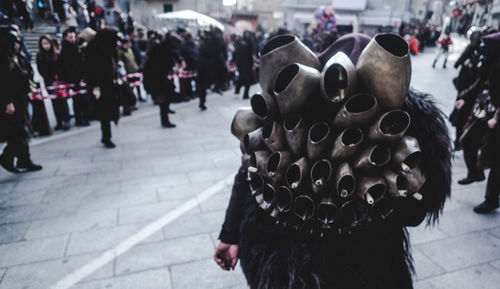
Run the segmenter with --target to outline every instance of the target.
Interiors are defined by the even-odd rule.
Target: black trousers
[[[6,119],[1,119],[8,127],[6,131],[6,142],[7,144],[3,151],[2,157],[12,162],[16,157],[19,165],[27,164],[30,160],[29,145],[29,135],[26,127],[24,123],[10,117]]]
[[[169,108],[170,102],[166,102],[164,103],[160,103],[159,105],[160,111],[160,115],[161,125],[166,125],[170,124],[169,118],[168,113],[169,115]]]
[[[111,138],[111,124],[110,120],[101,120],[100,122],[101,126],[101,130],[102,136],[101,140],[103,141],[110,140]]]
[[[500,164],[495,164],[490,168],[490,172],[488,176],[486,191],[485,195],[485,199],[490,202],[494,203],[498,203],[499,201],[500,189]]]
[[[472,122],[466,125],[465,131],[465,135],[461,138],[461,143],[463,150],[464,159],[466,166],[468,170],[468,176],[477,176],[481,174],[482,170],[478,168],[477,164],[478,154],[479,150],[483,144],[483,138],[486,134],[488,130],[487,124],[485,121],[477,120],[477,119]]]
[[[194,94],[193,93],[193,89],[192,84],[193,78],[183,78],[181,79],[180,80],[180,91],[182,96],[186,98],[192,98]]]
[[[62,125],[62,122],[68,122],[69,120],[69,111],[68,107],[67,100],[66,98],[58,98],[56,99],[51,99],[52,104],[54,113],[55,115],[56,121],[58,125]]]
[[[75,117],[75,120],[77,123],[88,118],[89,112],[89,99],[87,95],[86,94],[82,94],[80,95],[76,95],[72,96],[73,104],[73,109]]]

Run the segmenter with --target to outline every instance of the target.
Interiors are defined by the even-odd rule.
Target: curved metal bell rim
[[[362,217],[363,218],[361,218],[355,222],[354,221],[350,224],[352,225],[356,225],[360,223],[365,220],[368,216],[369,215],[368,210],[368,208],[363,205],[360,201],[355,200],[351,200],[342,204],[342,205],[339,211],[340,214],[339,215],[341,218],[343,215],[343,211],[347,209],[351,209],[353,210],[356,208],[353,206],[363,207],[364,209],[364,213]]]
[[[279,168],[282,166],[283,160],[283,153],[279,151],[277,151],[269,155],[266,166],[266,171],[268,175],[272,177],[273,176],[277,173]],[[275,159],[277,155],[279,158],[275,166],[274,165],[274,157]],[[275,168],[275,170],[270,170],[270,165],[273,165],[273,168]]]
[[[299,165],[296,163],[292,163],[287,169],[285,173],[285,181],[288,187],[294,189],[293,186],[294,183],[298,183],[297,187],[299,187],[301,183],[302,184],[304,177],[304,173],[301,169]],[[298,177],[296,181],[290,180],[290,175],[292,172],[291,173],[292,168],[294,171],[296,167],[298,172]]]
[[[270,118],[270,109],[269,104],[265,97],[262,93],[257,93],[251,96],[250,102],[252,110],[257,116],[265,120]],[[262,104],[265,111],[265,112],[262,113],[260,112]]]
[[[395,109],[397,110],[392,110],[382,115],[377,123],[377,129],[384,135],[396,135],[403,134],[407,131],[410,126],[411,121],[410,116],[406,111]],[[382,128],[383,126],[384,121],[387,121],[387,118],[394,114],[399,114],[404,115],[405,120],[406,124],[404,128],[399,132],[395,133],[388,133],[384,132]],[[399,123],[400,120],[395,121]]]
[[[299,63],[293,63],[286,66],[279,71],[276,75],[272,87],[274,95],[278,96],[281,94],[294,88],[294,86],[302,86],[311,89],[303,85],[304,80],[317,77],[318,83],[319,85],[320,77],[320,72],[314,68],[309,66],[303,65]],[[287,85],[278,85],[282,82]],[[277,85],[280,88],[278,90],[276,89]],[[300,82],[297,80],[302,80]]]
[[[254,194],[263,188],[265,184],[265,182],[262,176],[260,176],[260,175],[255,173],[250,175],[249,185],[252,192]],[[257,187],[255,186],[258,185]]]
[[[377,99],[372,95],[368,94],[360,93],[362,94],[356,94],[348,98],[346,102],[344,104],[342,108],[344,111],[352,115],[361,115],[374,109],[377,107],[378,103]],[[371,105],[368,109],[358,112],[353,112],[348,110],[347,107],[350,103],[356,100],[356,98],[364,97],[365,96],[369,96],[369,97],[373,102],[374,100],[373,105]]]
[[[326,123],[317,123],[313,125],[312,125],[308,133],[308,142],[310,142],[312,144],[318,144],[323,142],[327,140],[330,135],[331,131],[330,126]],[[311,137],[312,131],[318,127],[320,126],[323,126],[327,128],[326,132],[323,135],[318,141],[313,141]]]
[[[421,151],[417,140],[413,137],[408,136],[404,136],[399,144],[395,149],[393,159],[399,170],[404,163],[409,166],[410,170],[411,169],[417,168],[421,160],[421,156],[422,152]],[[417,160],[413,160],[413,158],[417,158]],[[404,154],[401,152],[403,150]],[[407,159],[410,158],[410,160]]]
[[[290,87],[294,82],[295,79],[299,76],[301,69],[300,65],[297,63],[292,63],[282,68],[276,75],[274,79],[272,88],[275,95],[278,95],[284,91],[285,91],[290,88]],[[275,88],[279,85],[279,91]]]
[[[327,61],[321,73],[321,86],[320,86],[323,96],[333,103],[339,103],[345,99],[354,88],[351,86],[355,86],[356,76],[356,69],[354,65],[347,55],[343,52],[339,51]],[[341,68],[345,74],[347,86],[344,88],[345,94],[343,98],[338,101],[336,101],[329,96],[325,88],[326,76],[330,69],[334,67],[335,65]]]
[[[294,42],[298,41],[298,39],[295,35],[287,34],[285,35],[278,35],[273,37],[266,42],[259,53],[259,56],[262,57],[268,55],[277,50],[294,44]],[[275,47],[274,48],[267,51],[266,52],[267,46],[273,44],[277,41],[286,38],[292,38],[283,44]],[[263,53],[261,52],[266,51]]]
[[[276,122],[274,121],[268,123],[262,127],[262,136],[263,140],[268,140],[272,135],[276,133],[277,128],[276,127],[280,125]],[[271,127],[270,129],[268,128]]]
[[[289,188],[288,188],[285,186],[280,186],[276,191],[276,205],[277,209],[281,212],[288,212],[292,210],[293,204],[293,195]],[[280,194],[282,194],[284,193],[286,194],[290,197],[286,199],[288,199],[290,200],[285,207],[280,206],[279,198]]]
[[[304,195],[300,195],[295,198],[293,210],[294,210],[294,214],[300,218],[303,219],[304,216],[297,214],[296,205],[297,205],[297,201],[304,199],[305,202],[310,202],[308,203],[312,204],[312,211],[306,216],[305,220],[312,219],[315,213],[315,204],[313,200],[313,199],[308,196]]]
[[[389,56],[397,59],[401,59],[405,58],[409,56],[410,52],[409,46],[405,39],[398,35],[390,33],[382,33],[375,35],[372,40],[377,46],[378,47],[383,51]],[[380,43],[380,38],[384,37],[392,37],[399,42],[401,43],[398,43],[406,47],[405,52],[403,55],[399,56],[388,50]]]
[[[385,170],[383,174],[386,181],[387,186],[387,190],[391,195],[396,196],[402,196],[399,194],[399,190],[408,190],[408,182],[404,175],[389,170]]]
[[[372,164],[373,165],[378,167],[386,165],[391,159],[391,153],[389,147],[383,144],[373,146],[370,150],[369,156],[369,160]],[[376,153],[376,150],[382,150],[380,149],[385,149],[385,151],[384,153],[388,156],[386,160],[382,163],[378,163],[374,161],[372,156]]]
[[[323,185],[324,186],[326,185],[329,180],[330,182],[331,176],[332,178],[333,169],[332,165],[330,161],[326,159],[322,159],[317,161],[316,161],[312,167],[310,173],[311,180],[313,183],[318,179],[313,176],[316,170],[321,169],[317,167],[324,164],[326,164],[327,165],[328,173],[327,177]]]
[[[323,201],[318,204],[318,207],[316,211],[316,219],[324,225],[328,224],[332,224],[336,221],[339,214],[339,211],[337,207],[333,202],[329,201]],[[326,222],[325,223],[325,219],[320,217],[320,208],[324,206],[333,207],[335,211],[335,213],[333,217],[331,216],[329,216],[330,218],[331,219]]]
[[[286,132],[292,132],[298,128],[299,128],[301,124],[303,124],[304,120],[303,122],[302,116],[301,118],[300,115],[292,115],[288,117],[283,121],[283,127]],[[290,128],[286,125],[291,121],[292,121],[294,125],[292,128]]]
[[[362,130],[359,128],[347,128],[343,130],[339,136],[340,140],[340,144],[346,147],[352,147],[357,146],[362,143],[362,142],[364,138]],[[359,135],[359,141],[356,142],[351,144],[346,144],[344,141],[344,136],[346,136],[346,133],[352,131],[356,131]]]
[[[245,135],[242,142],[244,150],[247,151],[249,151],[250,138],[256,137],[262,139],[262,128],[259,128]]]
[[[260,206],[266,211],[270,209],[274,206],[276,194],[276,190],[274,188],[271,184],[265,184],[261,194],[262,196],[263,201]]]
[[[347,198],[354,194],[354,193],[356,189],[356,180],[354,177],[354,175],[347,175],[347,174],[339,178],[336,185],[336,189],[339,195],[343,198]],[[340,189],[342,181],[343,182],[345,182],[345,179],[348,179],[349,182],[352,182],[352,188],[349,190],[347,195],[343,196],[341,192],[342,190]]]

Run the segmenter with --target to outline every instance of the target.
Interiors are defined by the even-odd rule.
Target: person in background
[[[133,102],[129,98],[127,102],[128,103],[124,103],[124,114],[128,113],[135,108],[136,98],[133,94],[132,90],[129,84],[139,81],[140,77],[136,76],[128,77],[126,75],[138,73],[139,71],[139,67],[136,62],[134,54],[131,47],[131,42],[128,38],[124,38],[121,42],[122,45],[118,48],[119,59],[123,64],[125,71],[125,78],[128,83],[124,83],[124,91],[126,88],[127,95],[133,96]],[[140,85],[136,86],[137,90],[137,97],[140,101],[141,97]]]
[[[22,17],[23,18],[23,22],[26,30],[30,31],[34,31],[34,23],[27,6],[26,0],[15,0],[15,4],[18,10],[18,15]]]
[[[0,26],[0,86],[2,90],[0,97],[0,129],[2,137],[7,143],[0,157],[0,165],[9,172],[16,173],[41,170],[42,166],[33,163],[30,156],[29,147],[29,138],[30,140],[27,106],[30,79],[32,70],[28,61],[21,53],[20,37],[15,30],[7,26]],[[17,158],[17,163],[14,165],[15,158]]]
[[[437,43],[441,46],[440,47],[432,65],[434,69],[437,62],[442,55],[444,55],[443,69],[444,68],[445,70],[449,52],[449,47],[452,43],[452,39],[449,35],[445,34],[445,36],[440,38]]]
[[[233,57],[235,63],[238,69],[239,74],[235,91],[236,94],[239,94],[239,91],[242,86],[244,87],[243,99],[249,99],[249,91],[250,87],[255,81],[254,77],[253,68],[254,60],[253,62],[254,44],[253,39],[250,31],[245,31],[242,38],[236,41],[234,54]]]
[[[36,58],[37,68],[44,81],[44,86],[48,87],[55,84],[57,80],[57,73],[58,69],[57,58],[57,52],[50,36],[48,35],[42,35],[39,40],[39,49]],[[55,131],[63,129],[63,123],[69,121],[69,111],[66,99],[60,98],[52,98],[51,100],[56,121]],[[49,91],[50,94],[52,91]]]
[[[117,44],[118,38],[117,31],[111,28],[106,28],[97,31],[95,38],[90,41],[84,51],[85,60],[84,65],[84,69],[88,90],[93,93],[97,117],[100,120],[102,133],[101,142],[106,148],[113,148],[117,146],[111,140],[111,120],[118,124],[119,115],[118,88],[116,84],[118,76],[117,73],[117,64],[118,60],[117,49]]]
[[[81,89],[80,85],[79,85],[83,78],[83,56],[81,51],[77,44],[76,31],[75,27],[70,27],[63,32],[63,39],[62,48],[58,60],[58,73],[59,81],[76,86],[72,89],[76,91]],[[88,126],[89,123],[85,116],[86,112],[88,112],[89,101],[86,95],[77,94],[77,95],[72,96],[73,104],[73,109],[75,117],[75,126]],[[69,123],[63,124],[64,129],[69,129]]]
[[[150,47],[147,54],[143,69],[143,78],[145,90],[152,95],[153,100],[159,105],[160,111],[160,118],[162,127],[167,128],[172,128],[176,125],[170,122],[168,114],[171,113],[176,113],[169,108],[170,104],[175,92],[175,86],[172,80],[168,78],[168,75],[172,73],[178,59],[178,50],[182,40],[175,34],[167,34],[162,40],[158,35],[157,38],[152,40]]]
[[[194,41],[194,38],[190,32],[186,32],[184,36],[184,41],[180,48],[180,53],[183,61],[182,63],[182,67],[184,71],[192,72],[196,72],[196,68],[198,60],[198,49]],[[180,89],[182,97],[190,99],[194,97],[192,82],[196,78],[192,77],[180,78]]]

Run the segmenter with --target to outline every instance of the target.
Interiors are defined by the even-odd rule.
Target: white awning
[[[177,11],[165,13],[156,15],[155,17],[161,19],[177,21],[181,20],[182,21],[189,21],[195,23],[200,26],[214,26],[222,30],[224,30],[223,24],[216,20],[210,17],[192,10],[181,10]]]

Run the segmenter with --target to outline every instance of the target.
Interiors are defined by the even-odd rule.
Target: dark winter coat
[[[38,52],[36,60],[37,66],[38,71],[44,80],[45,86],[50,86],[54,81],[55,83],[58,70],[58,66],[57,59],[56,55],[50,54],[51,53]]]
[[[93,41],[91,41],[85,50],[85,69],[86,81],[90,92],[94,87],[98,87],[101,91],[101,96],[96,102],[97,117],[101,120],[112,120],[117,122],[119,117],[118,90],[116,82],[117,78],[117,63],[118,57],[116,48],[117,34],[115,30],[100,30]]]
[[[29,86],[29,81],[31,77],[31,67],[28,61],[22,57],[18,57],[17,63],[11,61],[4,67],[0,68],[2,72],[0,75],[0,86],[3,90],[0,94],[0,135],[1,135],[0,139],[18,138],[27,140],[29,137],[29,119],[27,110]],[[15,110],[14,115],[9,115],[5,113],[6,107],[8,103],[13,103]]]
[[[163,42],[151,45],[146,58],[143,69],[143,84],[146,91],[152,95],[157,103],[164,103],[170,100],[173,96],[175,87],[172,80],[168,79],[169,74],[173,73],[173,68],[178,58],[176,51],[171,45],[173,44],[168,40],[164,40]]]
[[[78,83],[82,80],[84,71],[83,70],[83,59],[82,53],[77,45],[63,40],[62,48],[60,53],[58,57],[58,73],[59,81],[70,83]]]
[[[251,85],[254,81],[253,64],[253,56],[254,48],[252,43],[250,39],[243,38],[236,43],[234,54],[234,61],[238,69],[239,77],[238,79],[242,85]]]
[[[349,234],[333,234],[322,237],[312,237],[306,233],[286,229],[279,225],[266,213],[259,208],[251,194],[245,175],[241,171],[237,174],[225,220],[220,236],[221,241],[232,244],[239,244],[239,256],[244,273],[251,289],[294,289],[298,288],[317,289],[413,289],[411,274],[413,270],[409,248],[407,226],[418,226],[427,216],[430,223],[435,221],[443,207],[445,199],[450,193],[451,182],[450,143],[446,126],[441,113],[428,96],[410,91],[404,109],[410,114],[412,121],[408,134],[415,137],[419,142],[423,157],[420,166],[428,179],[420,192],[424,197],[420,202],[408,197],[392,200],[393,213],[384,221],[376,221],[368,226],[356,230]]]
[[[186,70],[196,70],[198,59],[198,48],[197,48],[195,43],[194,42],[184,41],[180,48],[180,52],[181,56],[185,62],[186,64]]]

